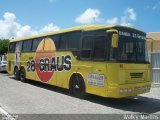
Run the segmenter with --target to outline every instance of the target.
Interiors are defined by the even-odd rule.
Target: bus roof
[[[55,31],[44,33],[37,35],[26,37],[21,38],[17,38],[13,39],[15,38],[10,39],[10,42],[22,41],[25,40],[37,38],[41,37],[46,36],[57,34],[68,32],[70,32],[80,30],[86,31],[95,30],[108,28],[117,27],[124,27],[134,29],[142,32],[144,31],[139,30],[129,26],[121,25],[81,25],[83,26],[79,26],[66,29]]]

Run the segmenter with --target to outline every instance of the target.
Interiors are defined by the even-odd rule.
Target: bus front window
[[[127,62],[133,62],[137,63],[148,62],[148,54],[146,54],[146,41],[144,40],[137,40],[133,39],[135,40],[124,38],[126,37],[120,37],[119,41],[119,45],[118,48],[111,48],[111,53],[110,60],[112,61]]]

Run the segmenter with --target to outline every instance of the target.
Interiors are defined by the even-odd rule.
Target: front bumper
[[[125,97],[134,96],[140,94],[146,93],[150,91],[151,87],[151,82],[146,82],[144,83],[129,84],[119,85],[109,85],[107,91],[107,97],[117,98],[121,98]]]

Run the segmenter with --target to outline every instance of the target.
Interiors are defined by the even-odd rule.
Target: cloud
[[[41,33],[45,32],[56,31],[60,29],[61,28],[57,26],[52,23],[51,23],[47,25],[42,28],[39,32]]]
[[[159,8],[160,6],[160,0],[159,2],[155,4],[152,8],[152,10],[155,10]]]
[[[119,18],[115,17],[114,18],[108,19],[106,21],[107,24],[118,24]]]
[[[145,10],[149,9],[150,10],[155,10],[160,8],[160,1],[159,1],[155,3],[152,4],[154,5],[147,5],[145,8]]]
[[[9,21],[14,21],[16,18],[16,16],[12,13],[6,12],[3,16],[5,20],[11,22]]]
[[[137,20],[136,19],[136,13],[133,8],[128,8],[125,10],[125,13],[126,17],[129,17],[127,18],[133,21]]]
[[[57,0],[49,0],[50,3],[53,3]]]
[[[4,12],[3,19],[0,19],[0,38],[10,38],[23,37],[37,34],[51,31],[55,31],[60,29],[60,27],[55,25],[52,23],[49,24],[43,27],[39,30],[33,30],[31,26],[29,25],[23,25],[25,26],[21,25],[18,21],[17,23],[16,15],[14,13],[6,12],[5,14]]]
[[[3,37],[5,38],[8,37],[6,38],[10,37],[14,37],[14,36],[18,30],[19,31],[21,29],[21,25],[14,20],[16,20],[16,16],[12,13],[6,12],[3,16],[3,20],[0,20],[0,27],[1,25],[0,30],[0,37]]]
[[[135,22],[137,18],[137,16],[135,10],[132,8],[127,8],[124,12],[124,16],[121,17],[121,24],[124,25],[131,25],[131,23]]]
[[[30,29],[32,28],[28,25],[24,26],[22,26],[17,32],[15,35],[17,37],[23,37],[33,35],[35,33]]]
[[[100,17],[101,13],[101,11],[97,9],[88,8],[88,9],[84,11],[81,15],[78,16],[75,20],[76,23],[85,24],[101,23],[103,24],[107,23],[108,24],[115,24],[130,25],[130,27],[133,23],[134,22],[136,21],[137,17],[137,15],[134,9],[132,8],[128,8],[124,10],[126,11],[124,11],[122,16],[120,17],[116,17],[116,16],[112,18],[107,18],[109,19],[102,18]]]
[[[101,12],[97,9],[94,9],[88,8],[85,12],[78,16],[75,20],[75,22],[82,24],[91,24],[97,22],[101,22],[102,20],[100,17]]]
[[[136,21],[137,17],[135,10],[132,8],[127,8],[124,12],[124,13],[120,18],[116,17],[111,18],[106,20],[106,23],[109,24],[116,24],[127,25],[132,26],[132,23]]]

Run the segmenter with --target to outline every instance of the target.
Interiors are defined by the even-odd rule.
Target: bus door
[[[93,65],[92,74],[91,72],[88,76],[88,80],[91,85],[92,83],[92,92],[96,94],[96,93],[103,94],[104,88],[106,87],[104,87],[106,83],[105,84],[106,67],[105,62],[107,58],[108,51],[107,50],[108,43],[107,42],[106,36],[100,35],[98,36],[94,36],[93,49]]]
[[[90,92],[95,94],[99,93],[102,94],[101,91],[104,91],[105,81],[106,67],[105,62],[106,64],[107,54],[108,56],[107,51],[108,45],[106,36],[104,35],[96,35],[92,36],[85,36],[83,39],[82,44],[82,48],[81,59],[85,59],[89,62],[83,63],[90,67],[89,69],[85,67],[85,71],[87,72],[87,84],[89,85],[87,89],[89,90],[87,91],[92,91]],[[88,71],[89,70],[91,71]]]

